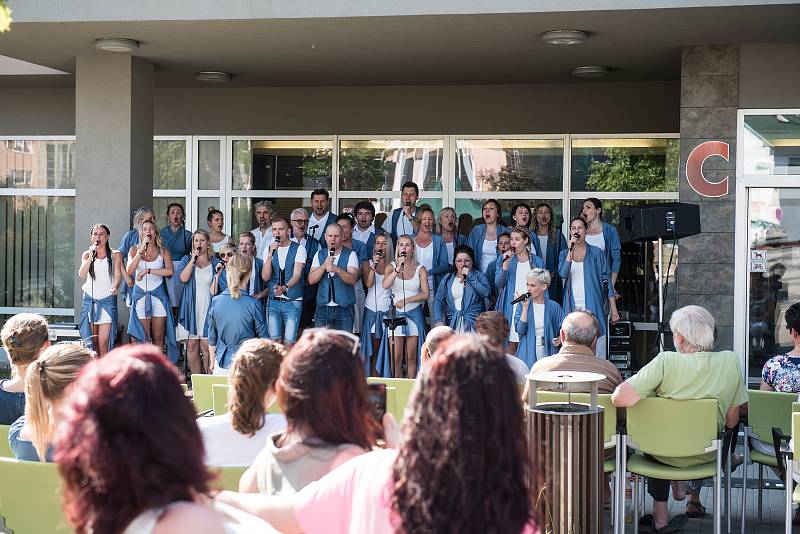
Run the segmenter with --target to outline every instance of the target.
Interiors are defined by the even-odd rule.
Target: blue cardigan
[[[615,295],[614,289],[610,283],[610,274],[606,257],[600,249],[586,243],[587,251],[583,262],[584,288],[587,309],[593,313],[599,322],[602,336],[606,334],[606,321],[604,311],[605,299],[602,289],[604,280],[608,282],[607,298]],[[567,249],[560,254],[559,263],[559,274],[567,283],[564,292],[562,307],[565,315],[575,310],[574,296],[570,286],[572,281],[568,280],[572,262],[566,262]]]
[[[179,353],[176,338],[175,326],[170,308],[170,304],[169,297],[166,290],[166,278],[155,289],[151,290],[146,293],[142,288],[135,284],[131,290],[131,310],[128,328],[128,335],[140,342],[146,342],[144,329],[135,310],[137,302],[142,298],[145,298],[145,309],[147,313],[152,313],[152,308],[151,299],[155,298],[159,300],[164,308],[167,312],[166,317],[165,340],[167,348],[167,356],[173,363],[177,362]]]
[[[407,322],[413,322],[418,330],[416,355],[417,361],[417,368],[419,371],[420,357],[423,343],[427,333],[423,311],[423,303],[419,303],[421,304],[407,313],[397,312],[398,317],[402,316],[406,317]],[[391,331],[387,335],[383,335],[381,339],[378,355],[376,359],[376,369],[381,376],[387,378],[393,376],[393,371],[390,360],[389,343],[391,343]],[[407,332],[407,326],[400,326],[401,331]],[[395,358],[403,356],[401,355],[395,355]]]
[[[111,318],[111,329],[107,345],[108,352],[114,348],[118,325],[117,296],[111,295],[99,300],[95,300],[85,293],[83,293],[83,297],[80,317],[79,330],[81,337],[89,348],[93,350],[99,350],[94,345],[94,341],[91,330],[91,323],[93,323],[99,318],[101,309],[106,311]]]
[[[202,333],[197,333],[196,315],[195,311],[196,295],[196,282],[194,268],[189,282],[182,283],[183,288],[178,317],[178,323],[184,327],[191,335],[197,335],[202,334],[203,337],[207,337],[208,327],[208,321],[206,317],[204,329]],[[185,255],[181,260],[176,271],[173,275],[180,279],[180,274],[191,261],[191,256]],[[221,261],[214,255],[211,260],[212,274],[217,266]]]
[[[483,243],[485,239],[486,231],[486,224],[480,224],[474,227],[473,227],[467,239],[467,245],[471,247],[473,251],[476,268],[480,268]],[[496,226],[496,233],[498,236],[503,233],[508,231],[508,228],[502,225],[498,222]]]
[[[549,297],[557,302],[561,301],[563,293],[563,286],[562,281],[558,273],[558,260],[561,251],[568,249],[567,242],[562,232],[559,229],[556,233],[556,240],[548,238],[546,251],[546,258],[544,258],[538,237],[535,233],[531,233],[535,253],[545,261],[545,267],[551,274],[551,282],[548,291]]]
[[[513,255],[509,261],[509,267],[507,271],[502,268],[502,257],[497,259],[495,270],[495,285],[499,295],[495,307],[496,310],[501,312],[507,317],[511,317],[512,309],[511,303],[514,299],[514,293],[516,278],[516,273],[519,262],[516,255]],[[544,268],[544,263],[540,257],[529,252],[529,260],[532,265],[530,269],[537,268]]]
[[[467,277],[462,303],[461,310],[456,310],[451,288],[456,273],[451,272],[442,279],[436,290],[434,304],[434,314],[436,323],[442,322],[448,324],[451,328],[455,329],[461,319],[465,332],[473,332],[477,316],[485,310],[485,300],[490,292],[490,285],[485,275],[479,271],[471,270]]]
[[[605,245],[605,253],[607,262],[611,273],[619,273],[621,262],[621,242],[617,231],[615,227],[609,223],[603,222],[603,234]]]
[[[526,322],[521,321],[522,313],[522,306],[518,307],[514,317],[515,328],[520,339],[516,355],[530,367],[537,361],[536,354],[536,327],[532,300],[528,306]],[[562,307],[545,296],[544,341],[545,355],[549,356],[558,352],[551,340],[559,334],[563,318]]]

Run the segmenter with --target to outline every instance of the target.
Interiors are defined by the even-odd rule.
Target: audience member
[[[507,353],[505,353],[504,346],[510,331],[509,323],[506,317],[501,313],[497,311],[488,311],[480,314],[477,318],[475,324],[475,329],[478,334],[487,337],[491,345],[504,353],[506,360],[514,375],[518,384],[524,384],[529,370],[528,366],[518,357]]]
[[[613,404],[618,407],[633,407],[642,399],[652,395],[679,400],[716,399],[718,406],[718,430],[738,425],[741,405],[747,403],[747,394],[738,356],[730,351],[713,352],[715,320],[707,310],[699,306],[686,306],[675,311],[670,318],[670,326],[677,352],[661,352],[635,375],[617,387],[612,397]],[[687,518],[683,516],[677,516],[670,522],[667,507],[670,485],[668,481],[651,478],[648,482],[648,492],[654,499],[652,526],[656,529],[663,529],[669,524],[671,528],[679,528]],[[713,453],[699,457],[679,458],[656,457],[657,461],[677,467],[688,467],[713,461]],[[686,509],[688,517],[701,517],[706,513],[699,499],[699,487],[691,492]],[[673,496],[682,501],[682,490],[673,484]]]
[[[210,475],[203,462],[203,447],[192,404],[183,394],[175,368],[166,361],[157,347],[146,345],[129,345],[112,351],[109,356],[90,363],[81,374],[64,402],[63,420],[56,433],[54,456],[61,474],[64,510],[67,521],[78,534],[97,533],[199,534],[277,532],[263,521],[231,507],[208,499]]]
[[[444,343],[446,341],[457,333],[449,326],[440,325],[431,329],[426,336],[421,353],[421,365],[424,366],[431,359],[437,351]]]
[[[375,442],[366,397],[365,379],[358,353],[358,340],[351,333],[322,329],[312,329],[306,331],[283,361],[276,386],[279,404],[288,422],[286,431],[272,434],[266,439],[266,446],[240,480],[240,491],[263,493],[269,495],[290,495],[318,479],[337,466],[370,449]]]
[[[261,451],[269,436],[286,428],[286,418],[281,414],[268,414],[267,410],[276,398],[275,385],[281,363],[285,355],[285,349],[279,344],[264,339],[249,339],[242,344],[234,357],[229,376],[229,411],[222,415],[198,418],[197,422],[203,437],[206,464],[214,466],[236,466],[249,467]]]
[[[411,414],[403,424],[404,435],[398,449],[376,450],[353,459],[293,496],[277,499],[223,492],[218,499],[257,513],[283,532],[326,533],[367,532],[377,534],[399,532],[532,533],[537,531],[531,507],[533,500],[528,480],[530,470],[527,443],[524,433],[522,407],[517,397],[513,376],[501,352],[484,340],[471,336],[460,336],[447,344],[422,372],[412,395]]]
[[[562,323],[563,313],[559,304],[549,299],[547,295],[547,289],[550,283],[550,274],[546,269],[536,268],[527,273],[526,280],[528,298],[521,303],[514,316],[514,322],[519,338],[518,349],[515,354],[530,367],[537,361],[552,355],[556,352],[554,340]]]
[[[436,295],[434,301],[434,324],[447,324],[458,333],[474,332],[475,320],[479,314],[485,310],[486,299],[490,296],[490,283],[482,272],[474,269],[474,259],[472,250],[468,246],[460,245],[454,250],[455,256],[452,272],[443,277],[436,290]]]
[[[0,339],[8,357],[12,370],[12,378],[0,380],[0,424],[9,425],[15,421],[24,414],[25,406],[24,384],[27,370],[30,364],[34,362],[41,352],[50,345],[48,334],[48,323],[41,315],[27,313],[22,313],[13,316],[5,322],[0,333]]]
[[[787,330],[792,338],[794,349],[784,354],[772,357],[764,364],[762,372],[760,390],[796,393],[800,392],[800,303],[795,303],[786,310],[784,318]]]
[[[26,413],[10,426],[8,439],[10,447],[16,459],[30,461],[52,461],[51,439],[61,413],[60,406],[69,386],[73,383],[84,366],[94,359],[94,355],[90,350],[79,345],[71,344],[49,346],[30,366],[26,375]]]

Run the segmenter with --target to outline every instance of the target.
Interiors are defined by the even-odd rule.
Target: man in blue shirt
[[[342,246],[342,228],[334,222],[325,229],[325,240],[328,247],[319,250],[314,256],[308,279],[309,284],[318,284],[316,301],[315,322],[315,327],[322,327],[326,326],[336,329],[352,332],[354,317],[355,293],[354,286],[358,279],[359,260],[355,252]]]

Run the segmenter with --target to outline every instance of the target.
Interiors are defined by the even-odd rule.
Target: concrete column
[[[739,45],[685,46],[682,53],[680,118],[681,158],[679,193],[680,201],[699,204],[702,234],[680,240],[678,279],[678,306],[696,304],[706,307],[716,319],[718,328],[717,349],[733,349],[733,322],[734,260],[736,129],[738,99]],[[701,143],[710,140],[722,141],[730,144],[730,155],[728,163],[718,157],[709,158],[703,167],[706,178],[714,183],[728,175],[730,180],[729,193],[723,197],[711,198],[701,196],[689,186],[685,173],[686,160],[692,150]]]
[[[76,182],[76,265],[79,265],[80,254],[88,245],[90,227],[99,221],[111,228],[111,247],[116,248],[125,232],[130,229],[132,213],[137,207],[152,205],[152,159],[154,123],[153,100],[153,64],[132,56],[99,53],[95,55],[77,58],[76,75],[76,135],[77,141]],[[79,317],[82,295],[80,284],[75,284],[75,317]],[[127,309],[120,305],[120,320],[127,324]]]

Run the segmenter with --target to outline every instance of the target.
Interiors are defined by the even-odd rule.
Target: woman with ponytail
[[[50,443],[54,432],[59,407],[68,387],[74,382],[82,368],[93,359],[93,354],[89,349],[74,344],[52,345],[42,352],[41,356],[29,366],[25,380],[26,403],[25,414],[12,425],[9,431],[9,444],[17,460],[36,461],[51,461]]]
[[[50,343],[48,335],[48,323],[41,315],[29,313],[22,313],[13,316],[5,322],[0,333],[0,339],[8,357],[12,370],[12,378],[0,380],[0,424],[9,425],[23,415],[25,406],[24,383],[27,370],[29,366]]]
[[[106,225],[97,223],[92,227],[90,237],[91,247],[82,254],[79,277],[86,280],[82,287],[83,297],[79,327],[81,337],[89,348],[96,351],[101,357],[114,347],[118,324],[117,307],[117,296],[122,274],[122,260],[120,252],[112,250],[109,243],[110,231]]]
[[[227,375],[234,355],[244,341],[257,337],[265,338],[268,336],[263,309],[257,300],[250,295],[247,289],[252,271],[252,263],[249,257],[240,253],[236,253],[228,259],[225,270],[228,287],[219,295],[213,298],[209,309],[208,320],[208,340],[211,357],[210,366],[214,374]]]

